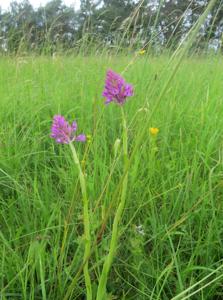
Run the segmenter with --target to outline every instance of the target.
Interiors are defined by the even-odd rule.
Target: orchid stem
[[[108,274],[110,270],[116,250],[117,250],[118,234],[118,226],[120,222],[123,212],[125,205],[126,196],[128,180],[128,172],[126,172],[125,175],[123,182],[120,201],[116,212],[114,220],[112,229],[112,233],[110,245],[109,252],[105,259],[101,275],[99,279],[99,283],[97,292],[97,296],[96,300],[103,300],[107,299],[106,296],[106,289]],[[123,127],[123,145],[124,167],[124,173],[128,165],[128,148],[127,129],[126,120],[124,111],[123,107],[121,107]]]
[[[85,248],[83,260],[83,261],[86,262],[84,266],[84,275],[87,294],[87,300],[92,300],[92,291],[91,280],[89,272],[88,264],[88,260],[90,256],[91,248],[90,224],[89,215],[89,203],[87,195],[86,184],[85,177],[82,170],[80,162],[78,158],[76,150],[72,143],[69,143],[72,153],[75,165],[77,166],[79,173],[79,177],[81,189],[83,200],[83,216],[84,228]]]

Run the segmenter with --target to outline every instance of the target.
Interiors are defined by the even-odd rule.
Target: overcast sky
[[[50,1],[48,0],[29,0],[29,1],[33,6],[34,7],[36,8],[47,3],[48,2]],[[79,6],[80,0],[63,0],[63,1],[66,5],[75,7],[77,9]],[[0,0],[0,7],[5,10],[9,7],[10,2],[12,2],[12,0]],[[17,0],[17,2],[22,2],[22,0]]]

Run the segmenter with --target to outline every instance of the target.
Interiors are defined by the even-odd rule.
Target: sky
[[[79,8],[80,0],[63,0],[63,4],[64,2],[67,6],[71,6],[75,8],[75,9]],[[32,5],[35,8],[40,7],[38,6],[43,5],[50,1],[48,0],[29,0],[29,1]],[[3,10],[7,10],[9,6],[10,2],[12,2],[12,0],[0,0],[0,6]],[[22,0],[17,0],[17,2],[22,2]]]

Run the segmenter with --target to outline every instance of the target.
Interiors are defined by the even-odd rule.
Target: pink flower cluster
[[[127,97],[133,96],[133,86],[130,84],[125,82],[124,78],[120,75],[111,70],[108,70],[106,75],[105,86],[103,91],[102,96],[106,98],[105,105],[113,101],[119,105],[123,105],[126,101]],[[81,134],[76,136],[77,124],[75,121],[70,125],[62,115],[55,115],[53,119],[53,123],[51,129],[51,137],[58,143],[67,144],[74,141],[85,142],[87,137],[83,134]]]

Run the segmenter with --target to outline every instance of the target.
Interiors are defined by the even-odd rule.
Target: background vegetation
[[[52,54],[56,51],[64,52],[66,50],[72,51],[81,49],[86,53],[89,48],[95,47],[99,52],[102,47],[106,47],[110,49],[122,50],[128,48],[150,48],[152,51],[160,53],[167,48],[176,48],[196,22],[211,0],[142,0],[138,1],[130,0],[100,0],[96,1],[88,0],[81,0],[80,9],[76,11],[74,9],[63,4],[62,0],[52,0],[44,6],[34,9],[28,0],[24,0],[22,3],[12,2],[8,11],[0,12],[0,48],[1,52],[8,52],[17,53],[34,51],[38,53]],[[208,15],[201,28],[194,47],[196,50],[200,49],[207,50],[211,48],[220,50],[222,46],[223,12],[222,0],[217,0],[214,8]]]

